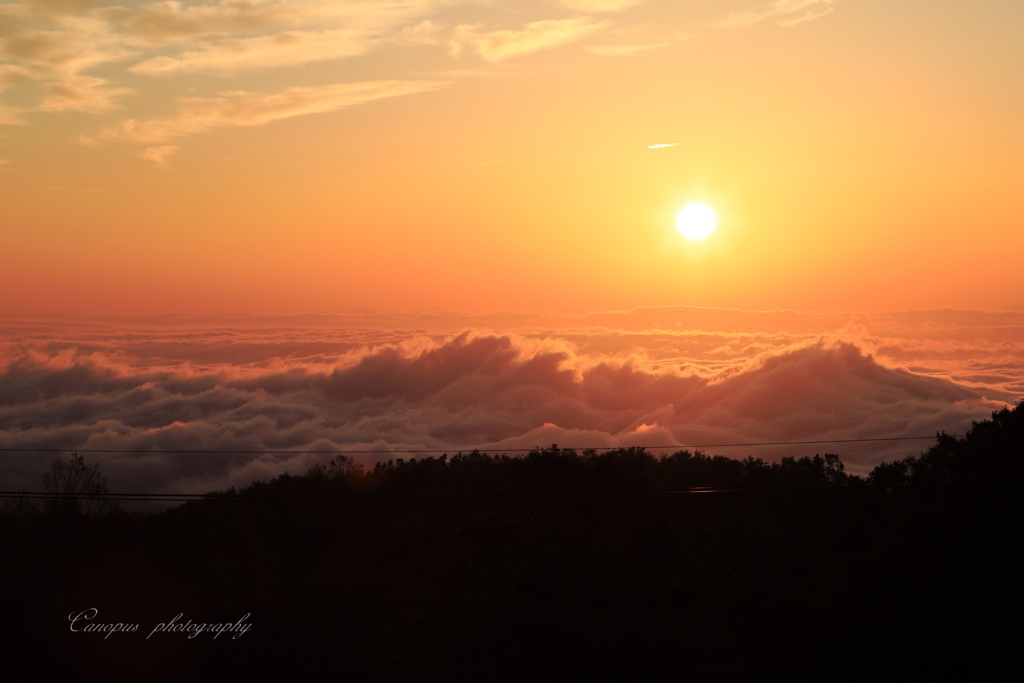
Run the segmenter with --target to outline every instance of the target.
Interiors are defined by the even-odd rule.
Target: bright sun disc
[[[716,230],[717,216],[710,206],[701,202],[690,202],[678,212],[676,220],[677,229],[685,238],[693,240],[704,240]]]

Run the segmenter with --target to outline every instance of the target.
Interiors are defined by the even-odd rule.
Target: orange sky
[[[578,312],[671,304],[766,309],[1024,308],[1024,192],[1024,46],[1019,37],[1024,7],[1016,1],[755,0],[535,0],[529,3],[438,0],[109,3],[87,0],[0,1],[0,313],[297,313],[354,309]],[[687,242],[674,230],[674,214],[688,200],[706,201],[719,213],[719,230],[703,243]]]

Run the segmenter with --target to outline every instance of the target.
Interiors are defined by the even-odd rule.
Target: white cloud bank
[[[0,448],[321,450],[514,449],[557,444],[564,447],[667,446],[932,435],[941,429],[957,433],[1024,395],[1024,314],[984,314],[943,322],[943,313],[854,320],[845,316],[652,309],[579,318],[562,332],[479,330],[461,334],[445,329],[472,322],[468,318],[433,319],[435,332],[402,333],[361,320],[267,321],[225,331],[221,323],[154,326],[125,321],[67,324],[37,320],[11,321],[0,345]],[[98,456],[115,489],[195,492],[246,484],[254,477],[304,470],[317,456],[269,453],[261,456],[125,455]],[[864,474],[878,461],[920,452],[931,444],[927,441],[708,449],[738,458],[839,452],[851,472]],[[0,475],[9,487],[32,487],[41,469],[39,454],[9,454],[0,463]],[[625,329],[657,315],[665,324]],[[405,319],[407,327],[423,327],[430,319]],[[673,328],[672,317],[689,322]],[[768,321],[787,325],[765,329]]]

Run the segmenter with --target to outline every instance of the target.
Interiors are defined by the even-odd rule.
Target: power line
[[[203,501],[210,502],[337,502],[383,500],[496,500],[514,498],[640,498],[656,496],[748,495],[844,492],[862,489],[836,485],[819,484],[807,485],[783,485],[693,487],[670,489],[622,490],[501,491],[493,492],[352,492],[336,494],[268,494],[211,492],[207,493],[68,493],[32,491],[0,491],[0,498],[14,498],[46,500],[181,502]]]
[[[0,447],[0,452],[13,453],[53,453],[70,452],[100,454],[219,454],[242,455],[370,455],[437,454],[478,452],[483,453],[526,453],[545,450],[547,447],[521,448],[479,447],[464,447],[441,449],[372,449],[288,450],[258,449],[169,449],[165,450],[143,449],[50,448],[24,448]],[[800,445],[812,445],[933,440],[936,434],[924,436],[890,437],[781,441],[719,443],[670,445],[596,446],[558,447],[559,451],[605,451],[633,449],[653,450],[749,447]]]

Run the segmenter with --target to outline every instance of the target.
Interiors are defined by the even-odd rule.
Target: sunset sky
[[[0,201],[4,242],[0,263],[4,312],[91,313],[308,313],[353,309],[578,312],[678,304],[756,309],[1020,308],[1024,303],[1024,230],[1024,78],[1024,6],[1014,0],[888,2],[883,0],[539,0],[515,2],[459,0],[273,0],[110,4],[102,0],[39,0],[0,3]],[[674,230],[674,214],[689,200],[707,201],[720,216],[717,234],[702,243],[687,242]]]
[[[1024,5],[1018,0],[270,0],[108,3],[104,0],[0,0],[0,448],[436,448],[639,445],[918,435],[959,429],[1024,396]],[[289,464],[273,457],[245,463],[190,464],[132,459],[107,463],[114,486],[206,490],[284,471]],[[717,230],[700,241],[677,231],[676,214],[690,202],[704,202],[717,216]],[[927,445],[841,451],[855,472]],[[37,479],[38,455],[5,460],[2,473],[14,486]]]

